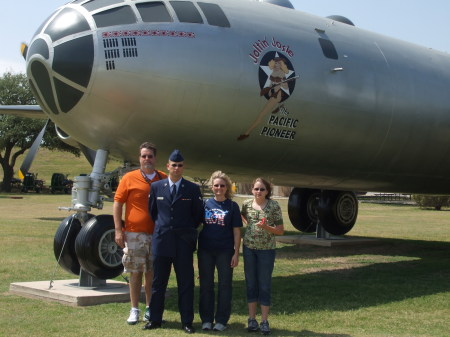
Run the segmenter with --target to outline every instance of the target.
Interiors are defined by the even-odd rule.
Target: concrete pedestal
[[[116,302],[129,302],[129,288],[127,283],[110,280],[107,281],[105,286],[99,287],[78,287],[79,279],[72,279],[70,280],[59,280],[53,281],[51,289],[49,289],[50,281],[20,282],[10,284],[10,293],[26,297],[59,302],[63,304],[74,306],[86,306]]]

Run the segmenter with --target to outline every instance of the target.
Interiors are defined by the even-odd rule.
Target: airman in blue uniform
[[[149,201],[149,210],[155,225],[152,241],[152,250],[154,275],[152,287],[152,296],[150,304],[150,320],[143,329],[153,329],[161,327],[164,308],[165,295],[172,264],[176,274],[178,290],[178,303],[183,330],[187,333],[194,333],[195,329],[192,325],[194,314],[194,282],[193,253],[196,249],[197,239],[197,228],[202,221],[204,211],[201,192],[199,186],[189,181],[185,180],[182,176],[184,168],[184,159],[179,150],[174,150],[170,156],[167,165],[169,173],[169,178],[152,183]]]

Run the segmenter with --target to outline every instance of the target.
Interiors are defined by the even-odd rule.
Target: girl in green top
[[[241,213],[243,220],[247,225],[243,241],[243,252],[249,316],[248,321],[248,331],[257,331],[259,328],[263,334],[269,334],[270,330],[268,320],[269,309],[271,304],[271,281],[275,258],[275,235],[283,235],[284,229],[281,209],[278,203],[270,198],[271,194],[271,184],[262,178],[257,178],[253,183],[253,187],[252,191],[254,198],[244,201],[242,207]],[[256,310],[258,301],[261,307],[261,323],[259,326],[256,320]]]

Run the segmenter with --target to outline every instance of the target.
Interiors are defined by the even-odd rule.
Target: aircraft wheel
[[[79,263],[84,270],[93,276],[100,279],[110,279],[120,275],[123,271],[122,259],[123,253],[122,249],[115,243],[115,232],[113,215],[100,215],[90,219],[80,231],[76,239],[75,248]]]
[[[333,191],[327,190],[322,192],[322,195],[319,201],[318,208],[318,214],[321,224],[326,231],[334,235],[342,235],[348,233],[353,227],[356,221],[358,212],[358,202],[355,193],[346,191]]]
[[[76,218],[74,213],[73,215],[66,217],[60,224],[55,234],[53,247],[56,260],[59,261],[59,265],[65,270],[76,275],[79,275],[80,269],[80,265],[77,258],[75,250],[75,240],[78,234],[81,229],[81,222]]]
[[[289,196],[288,205],[288,212],[290,220],[294,227],[300,231],[310,233],[315,232],[318,219],[317,212],[317,207],[320,196],[320,190],[301,188],[294,188]]]

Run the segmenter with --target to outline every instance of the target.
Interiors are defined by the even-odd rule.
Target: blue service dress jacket
[[[149,201],[149,210],[155,225],[152,241],[152,252],[153,256],[175,257],[177,254],[178,240],[183,240],[183,246],[189,246],[193,252],[196,248],[197,238],[197,228],[203,220],[203,214],[204,210],[203,206],[202,197],[199,186],[182,178],[181,182],[174,200],[172,200],[168,178],[152,183]]]

